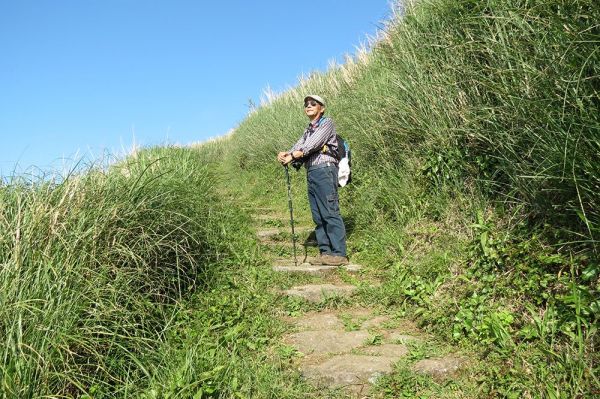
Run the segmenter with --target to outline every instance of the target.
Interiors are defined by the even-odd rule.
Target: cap
[[[304,102],[306,102],[308,99],[312,99],[318,102],[323,106],[325,106],[325,102],[322,97],[321,97],[317,95],[308,95],[304,98]]]

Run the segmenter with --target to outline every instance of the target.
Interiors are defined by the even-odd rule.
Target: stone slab
[[[387,334],[385,334],[385,339],[387,342],[394,343],[401,343],[399,344],[410,342],[420,341],[422,340],[418,337],[417,337],[400,332],[393,331],[391,332],[387,332]]]
[[[305,378],[318,384],[327,386],[331,388],[345,388],[354,391],[364,391],[366,386],[374,383],[379,377],[392,371],[393,359],[387,357],[358,355],[347,354],[333,357],[317,365],[303,365],[300,369]]]
[[[325,330],[321,331],[307,331],[290,334],[286,337],[286,341],[293,345],[297,350],[306,355],[316,354],[320,355],[345,352],[361,347],[369,337],[369,333],[365,331],[349,331],[351,332],[332,330]]]
[[[385,344],[381,345],[367,346],[361,350],[362,353],[370,355],[386,357],[393,359],[395,361],[402,357],[406,356],[409,352],[409,348],[405,345],[395,344]]]
[[[296,266],[294,264],[294,258],[292,254],[289,257],[277,259],[272,264],[277,267],[297,267],[322,266],[317,261],[317,257],[311,256],[305,256],[302,250],[297,251],[297,257],[298,265]]]
[[[416,372],[426,374],[438,379],[445,379],[451,377],[458,372],[460,368],[464,365],[466,359],[453,356],[445,356],[447,357],[438,358],[424,359],[417,362],[413,367]]]
[[[272,228],[268,229],[265,229],[257,231],[256,235],[260,238],[267,238],[271,236],[279,234],[283,231],[282,228]]]
[[[288,273],[322,274],[326,273],[333,272],[339,269],[344,270],[350,273],[356,273],[362,269],[362,265],[353,264],[338,266],[334,266],[314,264],[310,263],[314,258],[309,256],[304,263],[299,263],[298,266],[294,266],[293,260],[279,260],[274,263],[273,270],[277,272]]]
[[[390,317],[388,316],[375,316],[363,322],[361,326],[362,329],[381,328],[383,328],[382,325],[390,321]]]
[[[287,233],[291,234],[291,228],[277,227],[279,228],[274,228],[259,230],[256,233],[259,238],[264,239],[268,238],[272,236],[277,235],[281,233]],[[315,229],[312,227],[295,227],[295,234],[300,234],[313,231]]]
[[[311,302],[319,302],[329,297],[340,296],[346,297],[351,295],[357,288],[357,287],[350,285],[316,284],[310,284],[308,285],[292,287],[292,288],[283,292],[288,296],[299,297]]]
[[[268,237],[263,239],[259,239],[261,244],[267,246],[280,246],[289,247],[291,250],[293,247],[293,240],[289,239],[281,241],[272,239]],[[311,252],[315,251],[318,255],[318,250],[316,246],[310,245],[306,245],[302,240],[296,241],[296,246],[298,250],[298,254],[302,253],[306,250],[311,250]]]
[[[251,216],[253,219],[259,221],[264,221],[268,222],[273,221],[282,221],[280,222],[289,224],[289,215],[288,217],[278,214],[256,214]]]
[[[318,313],[306,314],[301,318],[293,322],[293,325],[300,330],[307,331],[336,330],[343,330],[344,326],[343,322],[334,314],[330,313],[324,313],[320,312]]]

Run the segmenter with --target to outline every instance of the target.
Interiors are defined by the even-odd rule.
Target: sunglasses
[[[308,101],[304,103],[304,106],[305,108],[309,106],[315,106],[320,103],[316,102],[318,101],[310,100],[312,101]]]

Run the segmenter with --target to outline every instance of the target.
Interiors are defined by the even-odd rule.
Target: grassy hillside
[[[306,124],[301,101],[308,92],[323,95],[339,132],[350,141],[353,152],[354,183],[341,191],[342,212],[348,228],[350,257],[365,265],[363,280],[378,278],[383,285],[363,291],[356,301],[415,321],[440,341],[475,355],[473,376],[465,386],[442,384],[398,370],[378,384],[380,397],[455,397],[533,397],[556,398],[592,397],[600,390],[597,320],[600,312],[600,269],[598,258],[600,179],[600,51],[600,7],[596,1],[502,0],[421,0],[392,21],[373,48],[322,74],[314,74],[251,113],[230,136],[192,149],[149,149],[110,167],[89,169],[53,180],[16,178],[0,187],[0,398],[70,397],[87,398],[298,398],[331,396],[306,385],[289,367],[290,348],[277,346],[283,327],[277,316],[303,311],[302,304],[283,300],[272,291],[279,283],[256,244],[247,210],[266,206],[287,212],[285,174],[275,160],[276,152],[290,147]],[[309,220],[303,173],[292,174],[297,219]]]
[[[301,101],[306,93],[320,93],[328,102],[327,114],[333,118],[340,133],[350,141],[354,154],[354,183],[341,194],[351,242],[350,257],[371,267],[370,273],[382,277],[385,285],[370,299],[417,318],[425,328],[461,345],[477,345],[489,366],[481,383],[486,395],[508,396],[577,397],[598,389],[597,321],[600,309],[598,252],[600,160],[599,39],[600,6],[595,1],[465,1],[426,0],[418,2],[391,24],[370,53],[362,53],[344,65],[312,76],[249,115],[230,138],[201,148],[210,161],[224,163],[232,180],[250,204],[271,203],[285,207],[285,180],[273,154],[291,146],[306,124]],[[295,194],[303,196],[303,177],[294,178]],[[307,206],[300,200],[300,215]]]

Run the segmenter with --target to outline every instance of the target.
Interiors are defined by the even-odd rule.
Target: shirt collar
[[[311,122],[309,123],[309,127],[310,129],[314,129],[318,127],[325,117],[323,116],[325,115],[321,115],[319,119],[315,122]]]

